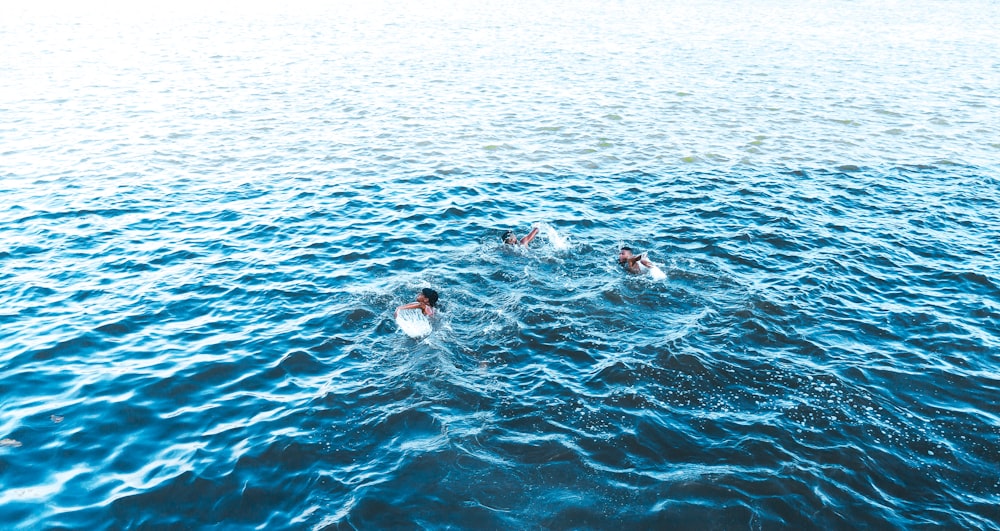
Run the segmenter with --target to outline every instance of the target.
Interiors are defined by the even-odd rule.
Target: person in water
[[[504,244],[511,245],[518,245],[527,246],[537,235],[539,231],[539,226],[535,224],[529,234],[518,240],[514,232],[510,230],[505,231],[502,235],[501,238]]]
[[[636,274],[643,274],[646,270],[639,266],[641,265],[647,268],[652,267],[653,264],[647,259],[645,254],[635,255],[630,247],[624,245],[620,250],[618,261],[629,273]]]
[[[399,311],[409,309],[420,309],[424,315],[429,317],[434,315],[434,309],[438,300],[438,294],[435,290],[428,288],[423,288],[417,295],[416,302],[408,303],[397,307],[394,315],[398,317]]]

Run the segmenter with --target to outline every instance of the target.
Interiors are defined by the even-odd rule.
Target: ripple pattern
[[[1000,414],[1000,168],[996,163],[1000,101],[995,53],[997,3],[963,0],[946,10],[930,1],[789,4],[703,1],[682,7],[658,3],[438,3],[420,9],[398,2],[330,6],[156,7],[107,13],[20,7],[0,23],[0,198],[0,519],[14,529],[94,528],[375,529],[1000,529]],[[415,341],[397,330],[392,310],[427,285],[442,294],[433,334]],[[621,244],[648,252],[668,276],[664,281],[626,275],[614,261]],[[505,228],[524,234],[536,222],[548,228],[525,250],[504,249],[498,237]]]

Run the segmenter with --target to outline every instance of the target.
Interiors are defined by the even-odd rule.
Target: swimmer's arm
[[[533,227],[530,233],[520,240],[520,245],[526,245],[536,237],[539,231],[539,227],[537,225]]]
[[[420,302],[414,302],[408,303],[397,307],[395,311],[394,316],[398,317],[399,311],[409,309],[415,309],[422,308]]]
[[[647,267],[652,267],[653,265],[651,261],[647,258],[646,253],[644,253],[639,256],[641,264]]]

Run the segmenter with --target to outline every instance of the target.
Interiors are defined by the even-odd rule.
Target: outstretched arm
[[[640,263],[646,267],[652,267],[652,262],[646,258],[646,253],[638,254],[627,259],[628,265],[629,263],[629,268],[638,271],[638,267],[636,264]]]
[[[536,237],[539,231],[539,226],[535,225],[529,234],[520,240],[520,245],[526,245]]]
[[[398,317],[399,311],[407,309],[416,309],[421,308],[420,302],[412,302],[400,306],[395,309],[394,317]]]

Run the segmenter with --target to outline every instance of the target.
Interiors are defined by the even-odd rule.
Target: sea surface
[[[20,530],[53,529],[696,529],[1000,529],[1000,2],[989,0],[824,0],[301,2],[40,2],[0,4],[0,528]],[[399,330],[392,313],[426,286],[441,293],[431,335],[413,340]],[[616,262],[622,244],[647,253],[667,278],[629,275]],[[505,247],[498,236],[509,228],[523,237],[535,225],[541,234],[524,249]]]

